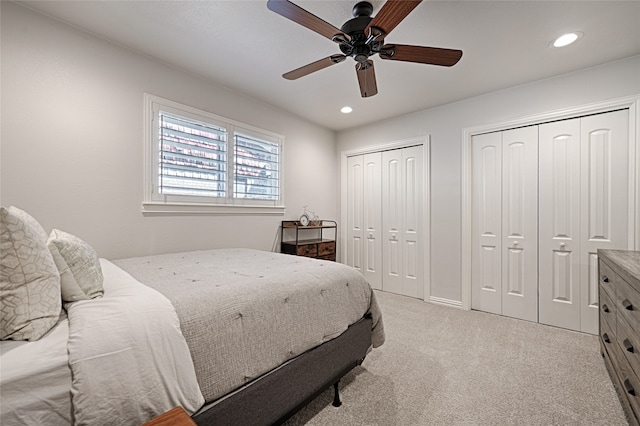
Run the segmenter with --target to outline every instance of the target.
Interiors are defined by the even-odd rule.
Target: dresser
[[[631,425],[640,425],[640,252],[619,250],[598,250],[599,286],[599,330],[601,350],[606,366]]]

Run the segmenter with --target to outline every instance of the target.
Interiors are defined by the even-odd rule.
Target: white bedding
[[[71,404],[69,390],[71,386],[71,372],[68,365],[67,344],[69,327],[67,317],[63,314],[54,328],[37,341],[0,341],[0,426],[17,425],[68,425],[71,421]]]
[[[38,341],[0,341],[0,422],[1,426],[22,425],[89,425],[140,424],[178,405],[182,405],[190,415],[203,405],[204,399],[197,384],[191,356],[181,331],[178,318],[171,302],[155,290],[143,285],[109,261],[101,259],[105,293],[103,298],[76,302],[68,306],[68,320],[65,314],[56,326]]]
[[[180,329],[179,321],[172,303],[158,292],[138,282],[128,274],[108,261],[101,259],[101,265],[105,280],[105,297],[75,302],[68,307],[69,323],[69,336],[68,347],[72,378],[71,392],[75,424],[81,425],[140,424],[180,404],[190,415],[203,405],[204,399],[198,386],[190,353]]]

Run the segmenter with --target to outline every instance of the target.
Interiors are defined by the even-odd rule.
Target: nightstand
[[[149,421],[144,423],[143,426],[197,426],[193,420],[180,405]]]

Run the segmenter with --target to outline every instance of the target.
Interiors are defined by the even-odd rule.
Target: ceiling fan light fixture
[[[348,114],[352,112],[354,110],[349,106],[343,106],[340,111],[344,114]]]
[[[583,34],[579,32],[570,32],[572,33],[567,33],[557,38],[553,41],[552,46],[558,48],[567,46],[575,42],[582,37]]]

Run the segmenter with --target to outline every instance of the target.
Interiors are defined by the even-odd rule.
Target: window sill
[[[285,211],[285,206],[242,205],[218,205],[175,203],[142,202],[142,214],[145,216],[171,216],[194,215],[258,215],[262,216],[267,215],[284,215]]]

